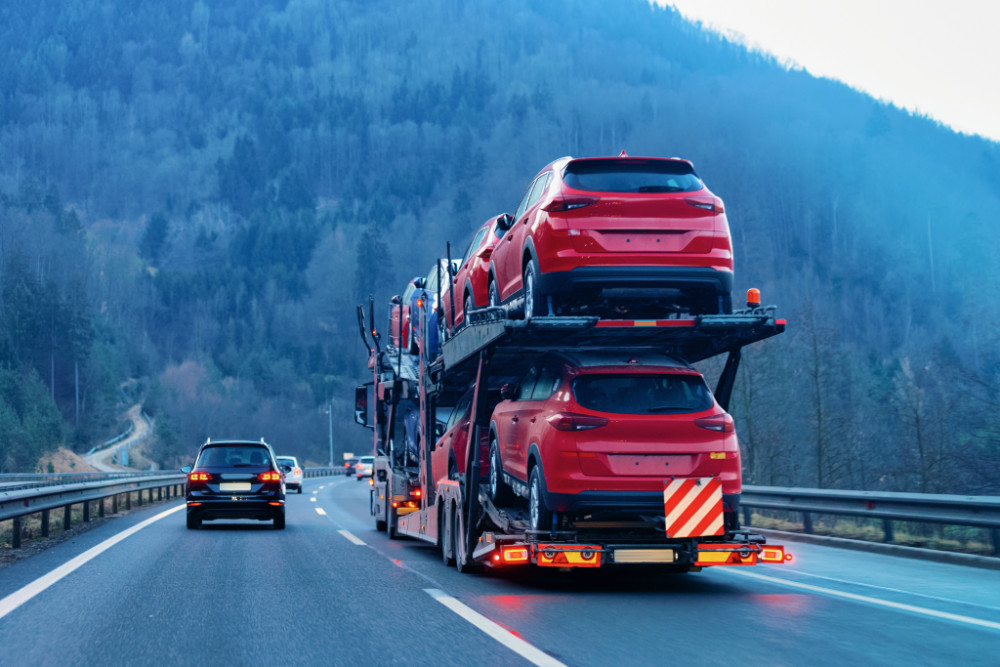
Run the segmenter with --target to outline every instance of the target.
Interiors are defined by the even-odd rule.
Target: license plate
[[[676,561],[673,549],[616,549],[614,552],[614,563],[672,563]]]
[[[228,492],[229,491],[251,491],[251,484],[248,482],[222,482],[220,485],[220,491]]]

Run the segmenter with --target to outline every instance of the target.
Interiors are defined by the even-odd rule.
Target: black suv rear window
[[[581,406],[596,411],[623,414],[682,414],[698,412],[708,409],[714,404],[711,393],[700,376],[675,374],[588,374],[577,377],[572,384],[572,390],[577,401]]]
[[[588,160],[577,162],[569,162],[562,176],[566,184],[575,189],[594,192],[643,193],[693,192],[702,189],[703,183],[688,163],[662,160],[648,161],[622,160]]]
[[[256,467],[269,465],[269,458],[267,448],[253,445],[221,445],[206,447],[201,454],[196,465],[200,467]]]

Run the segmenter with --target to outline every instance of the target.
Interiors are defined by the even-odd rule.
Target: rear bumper
[[[648,266],[582,266],[565,271],[543,272],[538,278],[539,291],[543,294],[562,294],[579,290],[620,291],[627,295],[628,290],[675,289],[685,291],[695,290],[712,292],[722,295],[730,295],[733,287],[733,272],[703,267]]]
[[[193,516],[202,520],[223,519],[242,519],[271,520],[284,513],[284,499],[268,498],[250,498],[243,500],[194,498],[196,499],[188,499],[187,511],[189,516]],[[276,501],[281,505],[271,505]],[[190,503],[201,503],[195,506]]]
[[[663,492],[635,491],[585,491],[577,494],[547,492],[546,501],[549,509],[558,512],[577,514],[592,512],[611,512],[662,515],[664,511],[664,499]],[[739,508],[740,494],[723,494],[723,511],[737,513]]]

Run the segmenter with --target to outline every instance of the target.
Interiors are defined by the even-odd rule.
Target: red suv
[[[509,227],[492,253],[488,288],[490,305],[509,304],[523,297],[525,318],[557,312],[609,312],[637,317],[657,317],[669,312],[707,313],[732,312],[733,257],[730,233],[723,202],[706,188],[689,161],[673,158],[634,158],[623,155],[616,158],[561,158],[546,166],[529,185],[513,217],[501,217],[501,227]]]
[[[445,283],[442,293],[442,300],[447,328],[451,331],[461,326],[465,320],[465,313],[474,308],[485,307],[488,303],[488,279],[491,254],[499,240],[502,232],[498,225],[501,217],[486,221],[478,230],[466,251],[457,272],[450,282]],[[454,319],[452,315],[452,288],[454,292]]]
[[[473,396],[473,389],[469,388],[452,409],[446,422],[437,422],[437,428],[440,433],[431,455],[433,480],[445,479],[458,479],[458,474],[464,474],[466,466],[466,450],[471,418],[471,407]],[[489,432],[482,430],[479,444],[480,448],[479,456],[481,476],[485,477],[488,473],[489,465]],[[495,391],[487,392],[488,410],[499,401],[499,396]]]
[[[646,353],[633,356],[628,352],[548,355],[534,362],[518,384],[504,391],[505,397],[493,410],[490,431],[490,464],[488,493],[499,504],[506,504],[514,494],[527,498],[532,530],[551,529],[557,520],[553,513],[577,515],[608,508],[625,513],[663,513],[664,480],[670,477],[689,478],[715,477],[721,482],[725,527],[734,529],[738,524],[736,513],[741,485],[740,456],[732,418],[717,404],[702,375],[685,363],[662,354]]]

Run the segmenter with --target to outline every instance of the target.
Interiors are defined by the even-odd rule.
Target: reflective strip
[[[664,489],[664,501],[666,521],[666,532],[668,537],[675,538],[721,535],[724,531],[721,484],[716,477],[686,478],[671,480]]]

